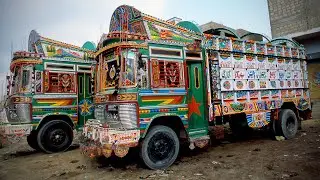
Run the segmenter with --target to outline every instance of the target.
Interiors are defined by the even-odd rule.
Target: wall
[[[311,95],[311,100],[314,101],[320,101],[320,63],[308,63],[308,67],[307,65],[308,70],[308,74],[309,84]],[[320,60],[319,58],[318,61]]]
[[[272,37],[274,38],[288,35],[293,33],[306,31],[315,28],[320,27],[320,0],[268,0],[269,14],[272,33]]]

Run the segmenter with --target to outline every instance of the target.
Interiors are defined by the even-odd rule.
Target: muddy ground
[[[243,179],[320,179],[320,120],[311,120],[303,122],[303,130],[299,132],[295,139],[283,141],[279,141],[271,140],[266,134],[259,132],[255,132],[253,137],[245,140],[235,140],[232,136],[224,141],[214,144],[206,150],[201,150],[190,151],[185,148],[181,151],[179,159],[167,171],[155,171],[146,169],[139,161],[137,152],[133,150],[125,159],[117,159],[117,158],[106,160],[103,159],[98,163],[90,161],[81,155],[78,148],[75,146],[66,152],[55,154],[45,154],[34,151],[28,147],[24,142],[17,145],[0,149],[0,179],[8,180],[27,179],[136,179]]]

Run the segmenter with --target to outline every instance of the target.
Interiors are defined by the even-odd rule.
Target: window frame
[[[149,53],[150,57],[158,57],[169,58],[173,58],[182,59],[183,57],[183,51],[182,49],[172,48],[160,47],[150,46],[149,49]],[[152,50],[156,50],[171,51],[179,52],[180,54],[179,56],[175,56],[162,54],[158,54],[152,53]]]

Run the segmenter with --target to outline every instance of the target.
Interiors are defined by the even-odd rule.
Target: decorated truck
[[[114,12],[111,19],[109,33],[102,36],[97,48],[96,56],[94,110],[94,119],[89,119],[85,125],[81,140],[81,152],[90,157],[103,156],[107,157],[113,156],[124,157],[128,152],[130,148],[138,147],[143,162],[151,169],[161,169],[166,168],[174,162],[179,153],[180,143],[187,142],[190,149],[206,147],[209,143],[211,131],[218,139],[224,138],[224,125],[228,122],[235,134],[242,135],[250,128],[257,129],[265,128],[270,130],[274,135],[288,139],[293,138],[297,132],[302,118],[308,119],[311,111],[307,77],[305,56],[303,47],[293,41],[286,39],[278,39],[270,40],[261,36],[261,41],[250,41],[250,34],[240,37],[229,29],[218,29],[211,34],[203,34],[196,24],[186,21],[176,23],[162,20],[143,13],[133,7],[124,5],[117,8]],[[229,38],[218,34],[231,34]]]
[[[5,104],[8,123],[5,123],[0,126],[0,133],[2,140],[9,142],[14,142],[26,135],[28,143],[32,148],[50,153],[62,151],[66,150],[71,144],[73,140],[73,129],[80,129],[88,118],[92,118],[93,111],[92,100],[92,79],[91,75],[95,49],[95,45],[90,42],[86,42],[82,48],[72,45],[57,41],[41,36],[35,31],[31,31],[29,38],[28,52],[24,51],[14,52],[10,67],[11,75],[8,79],[8,97]]]

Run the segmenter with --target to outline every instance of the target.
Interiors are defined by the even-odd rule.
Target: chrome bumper
[[[7,142],[11,143],[15,143],[19,141],[20,141],[21,137],[23,137],[27,136],[31,133],[32,129],[32,124],[21,124],[17,125],[5,124],[4,125],[0,125],[0,136],[1,140],[5,143]]]
[[[106,157],[110,157],[113,151],[116,156],[120,157],[124,157],[128,152],[130,147],[134,147],[137,146],[140,138],[140,130],[133,129],[135,130],[118,129],[108,128],[102,127],[99,120],[89,120],[83,128],[83,132],[81,138],[80,148],[82,153],[90,157],[102,156],[103,155]]]

